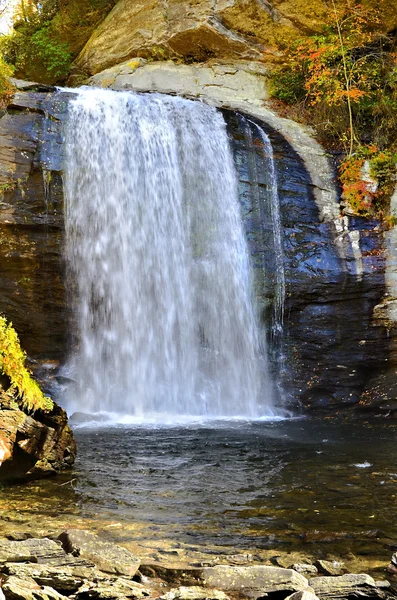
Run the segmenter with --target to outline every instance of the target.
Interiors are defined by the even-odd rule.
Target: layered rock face
[[[63,357],[66,349],[66,309],[62,254],[63,232],[63,199],[61,173],[60,117],[66,106],[50,102],[51,94],[43,88],[33,86],[31,91],[17,92],[11,104],[0,120],[0,309],[15,326],[23,346],[32,358],[59,359]],[[13,482],[49,476],[73,465],[76,449],[72,433],[68,425],[66,413],[55,404],[52,412],[28,414],[13,397],[3,391],[0,384],[0,481]],[[4,390],[10,385],[5,382]]]
[[[17,92],[11,104],[0,120],[0,309],[15,326],[20,336],[21,342],[28,354],[40,358],[59,359],[64,353],[66,342],[65,313],[65,295],[62,254],[63,230],[63,202],[61,172],[62,155],[60,139],[60,119],[66,105],[56,105],[48,100],[48,93],[41,88],[33,87],[32,91]]]
[[[293,406],[298,400],[307,409],[339,409],[359,403],[362,391],[372,374],[381,370],[388,356],[387,332],[382,324],[373,320],[373,308],[380,302],[385,291],[385,259],[383,234],[377,223],[358,218],[340,217],[336,219],[322,219],[313,192],[313,182],[300,156],[283,137],[263,121],[261,126],[271,139],[278,185],[285,284],[286,288],[282,338],[279,348],[273,348],[274,377],[282,384],[284,398],[289,397]],[[263,307],[263,321],[271,336],[273,315],[271,308],[274,304],[277,285],[277,271],[280,267],[275,259],[274,234],[269,195],[269,178],[266,168],[266,149],[254,121],[225,110],[239,174],[243,214],[255,272],[259,305]]]
[[[141,0],[133,3],[128,0],[120,0],[86,45],[76,62],[78,67],[91,75],[135,56],[155,59],[178,58],[193,62],[203,62],[213,58],[230,60],[241,59],[272,60],[277,53],[276,46],[282,47],[285,41],[303,34],[319,32],[330,9],[320,0],[314,0],[308,3],[303,0],[215,0],[189,0],[185,2],[174,0]],[[393,0],[371,1],[381,10],[385,30],[390,31],[397,26],[397,19]]]

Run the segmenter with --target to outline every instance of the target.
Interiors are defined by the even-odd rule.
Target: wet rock
[[[311,558],[301,552],[294,552],[290,553],[286,553],[281,555],[277,555],[272,558],[272,562],[276,565],[282,568],[289,569],[293,568],[298,571],[298,569],[295,569],[295,563],[298,567],[301,566],[311,566],[312,564]]]
[[[37,410],[32,417],[23,411],[9,405],[7,400],[0,398],[0,481],[11,482],[23,481],[56,475],[60,470],[69,468],[73,465],[76,453],[76,446],[73,435],[68,423],[66,412],[55,404],[51,412],[45,413]]]
[[[80,412],[75,412],[70,416],[69,421],[73,424],[80,424],[94,422],[102,422],[106,421],[107,417],[105,415],[97,414],[98,415]]]
[[[331,599],[340,600],[350,597],[383,598],[387,597],[387,590],[390,584],[386,583],[386,588],[380,588],[371,576],[365,574],[348,574],[336,577],[317,577],[309,580],[309,584],[313,589],[315,593],[321,600],[326,599]]]
[[[397,574],[397,553],[394,553],[391,558],[391,561],[387,569],[388,572],[393,574]]]
[[[289,592],[304,591],[308,586],[308,580],[294,570],[268,566],[235,567],[227,566],[215,566],[217,567],[203,568],[203,575],[207,586],[228,591],[244,591],[244,594],[252,598],[259,598],[270,593],[284,591]]]
[[[315,565],[309,564],[300,563],[296,563],[292,565],[292,569],[293,569],[299,573],[307,577],[317,575],[318,571],[318,570]]]
[[[0,119],[0,312],[5,314],[15,327],[20,337],[22,345],[29,355],[38,355],[56,358],[63,356],[66,344],[66,315],[65,290],[62,275],[64,269],[62,253],[63,235],[63,198],[61,172],[62,160],[61,127],[66,105],[61,107],[55,99],[58,95],[35,91],[16,93],[8,110]]]
[[[229,600],[228,596],[223,592],[219,590],[205,588],[198,586],[183,587],[183,586],[175,589],[172,589],[161,597],[164,600]]]
[[[110,573],[132,577],[135,575],[140,565],[140,559],[126,549],[110,542],[103,540],[91,532],[83,530],[71,529],[62,533],[59,537],[65,551],[74,554],[91,561],[101,570]]]
[[[195,586],[203,582],[203,569],[199,568],[182,568],[166,567],[162,565],[152,564],[142,564],[139,569],[140,573],[144,576],[151,578],[159,578],[172,585]]]
[[[25,80],[21,80],[16,78],[10,78],[12,85],[19,91],[23,91],[48,92],[52,92],[56,91],[56,87],[49,85]]]
[[[315,564],[320,572],[326,575],[332,576],[336,576],[341,575],[346,572],[346,570],[343,562],[336,561],[318,560]]]
[[[78,590],[75,597],[84,599],[91,598],[102,600],[129,598],[133,598],[140,599],[149,596],[151,592],[142,585],[123,578],[114,579],[94,582],[90,581],[84,583]]]

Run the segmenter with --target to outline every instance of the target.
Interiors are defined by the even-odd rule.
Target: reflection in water
[[[308,420],[274,423],[227,423],[213,427],[206,425],[182,428],[139,428],[81,429],[76,432],[79,449],[79,458],[74,472],[60,479],[39,482],[7,490],[4,514],[37,528],[37,513],[45,514],[45,527],[59,528],[65,523],[87,523],[90,528],[116,522],[126,525],[112,532],[120,539],[156,545],[159,539],[171,540],[173,544],[187,544],[214,549],[219,548],[304,550],[319,555],[332,552],[344,555],[350,552],[387,561],[391,554],[390,546],[397,537],[397,525],[395,521],[397,471],[394,460],[395,425],[383,425],[354,427],[320,423]]]

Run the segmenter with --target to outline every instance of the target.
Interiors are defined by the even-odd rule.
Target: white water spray
[[[179,418],[183,415],[206,417],[240,417],[255,418],[272,413],[272,395],[267,372],[266,350],[252,302],[249,258],[241,221],[236,176],[223,118],[215,109],[197,102],[157,95],[142,95],[83,88],[70,104],[66,135],[65,185],[66,193],[66,251],[79,330],[79,346],[72,361],[76,384],[69,402],[71,409],[87,412],[109,411],[145,419],[155,415]]]

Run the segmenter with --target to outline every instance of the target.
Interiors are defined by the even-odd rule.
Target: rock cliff
[[[152,0],[142,0],[132,3],[127,0],[120,0],[90,39],[76,61],[78,67],[91,75],[136,56],[163,60],[169,58],[191,62],[204,62],[213,58],[231,61],[238,59],[253,59],[268,62],[276,58],[286,41],[302,35],[321,31],[329,7],[321,0],[314,0],[308,3],[303,0],[220,0],[189,0],[185,2],[170,0],[163,2]],[[397,25],[397,18],[394,4],[391,0],[369,1],[381,10],[384,31],[392,31]]]

